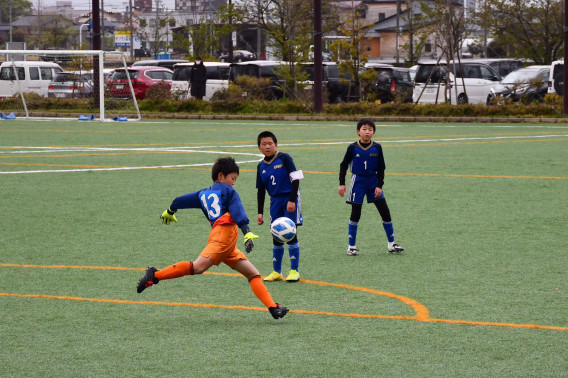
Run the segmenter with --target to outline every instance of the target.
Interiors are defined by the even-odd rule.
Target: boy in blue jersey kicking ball
[[[230,157],[217,159],[212,168],[212,179],[215,183],[209,187],[177,197],[161,215],[162,222],[167,225],[173,222],[178,223],[175,213],[180,209],[197,208],[201,210],[211,225],[208,243],[195,261],[182,261],[160,270],[150,266],[139,280],[136,291],[140,293],[147,288],[164,280],[173,279],[189,275],[202,274],[214,265],[218,265],[222,262],[246,277],[254,294],[267,307],[273,318],[278,319],[286,315],[288,308],[276,303],[267,289],[257,269],[237,247],[238,229],[243,232],[245,249],[248,254],[254,247],[253,240],[259,238],[249,230],[249,221],[238,193],[233,187],[239,175],[239,168],[234,159]]]
[[[366,195],[368,203],[373,203],[378,210],[383,222],[383,227],[386,233],[388,241],[388,251],[392,253],[403,252],[404,248],[395,243],[394,229],[389,209],[383,191],[385,164],[381,145],[371,140],[377,128],[371,119],[361,119],[357,125],[357,133],[360,137],[359,141],[349,145],[343,160],[340,165],[338,194],[342,197],[346,194],[345,176],[350,166],[352,176],[347,195],[346,202],[352,206],[348,229],[349,244],[346,255],[357,256],[356,242],[358,225],[361,216],[362,204]]]
[[[257,223],[261,226],[264,222],[263,212],[264,214],[265,191],[270,195],[270,215],[271,221],[281,217],[288,217],[298,226],[302,225],[301,201],[299,189],[299,182],[303,177],[302,171],[296,169],[293,159],[288,154],[277,151],[277,138],[271,131],[264,131],[259,134],[257,138],[258,147],[265,157],[257,166],[257,182],[256,180],[258,210]],[[290,257],[290,272],[285,280],[289,282],[297,282],[300,278],[299,269],[300,247],[296,236],[287,243]],[[280,281],[284,279],[282,275],[282,261],[284,253],[284,244],[273,239],[273,272],[263,280],[268,281]]]

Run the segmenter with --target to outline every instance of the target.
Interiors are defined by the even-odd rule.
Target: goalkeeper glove
[[[169,209],[168,209],[164,211],[161,216],[162,223],[169,225],[172,221],[176,223],[178,223],[178,221],[176,217],[174,212]]]
[[[254,234],[250,231],[245,234],[244,239],[245,251],[249,254],[252,250],[254,246],[253,240],[259,238],[259,236]]]

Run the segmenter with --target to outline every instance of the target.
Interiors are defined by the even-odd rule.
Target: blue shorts
[[[346,202],[352,204],[362,204],[366,195],[368,203],[373,202],[381,198],[385,198],[384,195],[384,191],[379,197],[375,198],[375,189],[377,186],[378,180],[376,176],[359,176],[352,174],[351,181],[348,188]]]
[[[282,196],[277,196],[271,197],[270,202],[270,224],[274,220],[280,217],[284,216],[289,218],[297,225],[301,225],[303,221],[301,209],[301,199],[299,191],[296,201],[296,210],[291,213],[286,210],[289,197],[288,195]]]

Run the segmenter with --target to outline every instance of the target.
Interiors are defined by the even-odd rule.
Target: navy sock
[[[393,242],[395,241],[394,234],[394,228],[392,222],[383,222],[383,226],[385,230],[387,236],[388,242],[392,243]]]
[[[284,251],[284,245],[274,245],[273,243],[273,268],[275,272],[281,273],[282,267],[282,262]]]
[[[358,222],[354,222],[350,220],[349,223],[348,230],[349,246],[356,246],[356,242],[358,226]]]
[[[290,244],[288,246],[290,258],[290,265],[292,270],[294,270],[298,271],[300,255],[300,249],[299,244],[297,241],[296,243]]]

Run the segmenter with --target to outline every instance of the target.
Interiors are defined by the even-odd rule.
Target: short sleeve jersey
[[[343,160],[340,165],[340,182],[344,180],[348,165],[351,172],[355,175],[365,177],[376,175],[379,183],[379,187],[382,187],[384,180],[385,163],[382,148],[380,144],[373,142],[366,147],[362,146],[359,142],[354,142],[348,146],[346,153]]]
[[[237,225],[241,228],[250,223],[238,193],[232,186],[227,184],[216,182],[211,187],[177,197],[172,203],[171,209],[197,208],[201,208],[204,214],[212,225],[223,215],[229,212]]]
[[[361,176],[371,176],[376,175],[377,171],[380,169],[384,170],[385,163],[381,146],[377,143],[374,142],[366,148],[362,147],[358,142],[353,144],[354,146],[352,153],[352,160],[350,164],[350,169],[352,173]]]
[[[278,152],[269,162],[262,160],[257,167],[257,175],[256,188],[261,189],[266,189],[270,196],[281,196],[290,195],[292,187],[291,182],[290,173],[295,172],[296,168],[291,156],[285,153]]]

